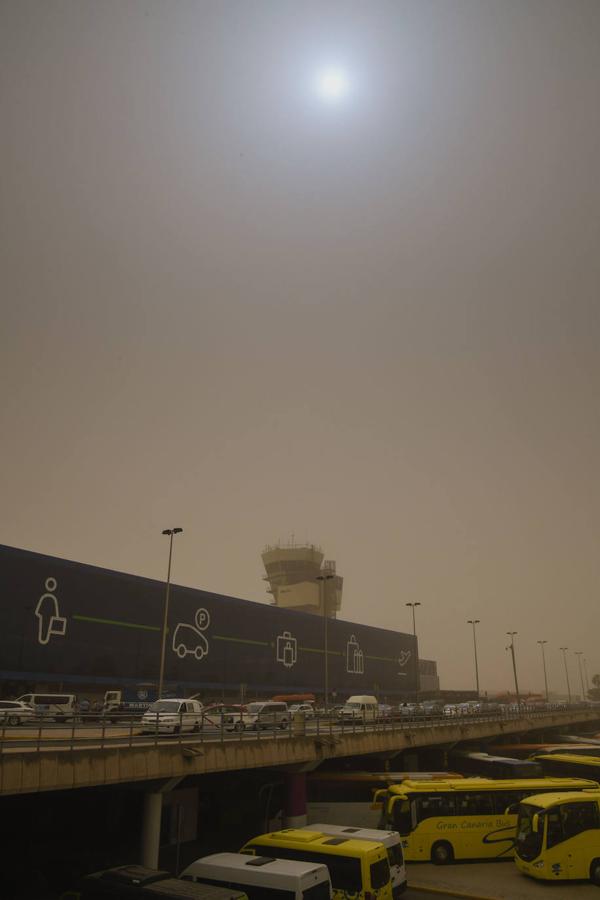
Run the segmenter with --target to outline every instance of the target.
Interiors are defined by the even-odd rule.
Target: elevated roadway
[[[339,726],[331,722],[294,722],[290,731],[264,731],[239,734],[216,730],[204,730],[196,734],[160,735],[141,733],[139,722],[124,726],[74,725],[69,727],[25,726],[0,729],[0,795],[16,794],[138,782],[161,782],[193,775],[267,767],[281,767],[289,771],[314,768],[326,759],[371,755],[392,756],[405,750],[429,747],[450,747],[459,743],[559,728],[564,731],[577,726],[597,724],[600,729],[599,710],[582,708],[475,717],[427,719],[409,722],[397,721],[364,726],[360,724]]]

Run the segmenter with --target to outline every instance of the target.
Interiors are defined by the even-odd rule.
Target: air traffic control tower
[[[278,544],[266,547],[262,554],[262,558],[266,572],[264,579],[269,585],[267,591],[273,595],[272,605],[294,609],[323,616],[324,607],[329,617],[335,618],[341,606],[343,583],[343,578],[336,574],[335,560],[324,560],[324,555],[320,548],[313,544],[298,545],[293,542],[289,544]]]

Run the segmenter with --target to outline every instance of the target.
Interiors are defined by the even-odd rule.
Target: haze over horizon
[[[260,551],[278,539],[317,542],[344,577],[343,619],[411,631],[409,601],[422,603],[416,618],[421,656],[436,659],[444,688],[474,687],[471,618],[477,618],[481,689],[510,690],[513,683],[506,633],[515,629],[521,691],[544,688],[538,639],[547,639],[549,688],[566,691],[560,646],[569,646],[571,690],[580,693],[575,651],[584,651],[590,676],[599,671],[600,394],[600,5],[594,0],[312,2],[143,0],[11,0],[0,5],[0,169],[2,181],[0,260],[3,282],[1,361],[3,391],[0,543],[160,579],[165,578],[168,546],[160,530],[177,525],[173,581],[265,603]]]

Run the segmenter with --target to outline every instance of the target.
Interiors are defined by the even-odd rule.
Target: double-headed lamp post
[[[566,679],[567,686],[568,704],[571,705],[571,693],[570,684],[566,654],[568,647],[561,647],[560,649],[563,653],[563,657]]]
[[[333,573],[328,574],[324,573],[315,577],[318,582],[321,590],[323,614],[323,634],[324,656],[324,710],[328,711],[329,681],[328,658],[328,622],[326,596],[326,582],[336,577]]]
[[[168,617],[171,570],[173,542],[174,535],[184,532],[182,528],[177,527],[170,529],[164,529],[161,534],[169,536],[169,549],[168,566],[166,586],[163,623],[162,631],[160,665],[158,691],[158,699],[162,698],[163,689],[165,658],[166,641]]]
[[[519,715],[521,712],[521,701],[518,683],[516,664],[514,642],[514,636],[519,633],[515,631],[505,633],[511,637],[511,642],[508,648],[511,652],[515,687],[518,711]]]
[[[578,665],[581,685],[582,697],[581,696],[582,702],[585,701],[586,695],[585,687],[584,682],[581,658],[583,654],[583,651],[575,651],[575,655],[577,656],[578,660]]]
[[[419,697],[420,680],[419,675],[419,667],[418,652],[415,652],[415,701],[417,704]],[[415,639],[415,651],[417,651],[416,632],[416,622],[415,609],[422,604],[419,602],[408,602],[404,605],[412,609],[413,632],[413,636]]]
[[[467,623],[472,625],[473,633],[474,658],[475,664],[476,687],[477,693],[477,697],[479,700],[480,692],[479,680],[478,667],[477,646],[476,639],[476,625],[480,623],[480,620],[467,620]]]
[[[545,644],[547,644],[547,640],[538,640],[537,642],[541,648],[543,667],[545,690],[545,695],[547,704],[549,701],[549,696],[548,687],[546,666],[545,659]]]

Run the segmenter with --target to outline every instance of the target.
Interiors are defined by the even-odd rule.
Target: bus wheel
[[[441,841],[434,844],[431,850],[431,862],[437,865],[445,865],[450,863],[454,860],[454,855],[452,847],[448,842]]]
[[[593,860],[590,866],[590,880],[594,885],[600,886],[600,859],[597,858]]]

